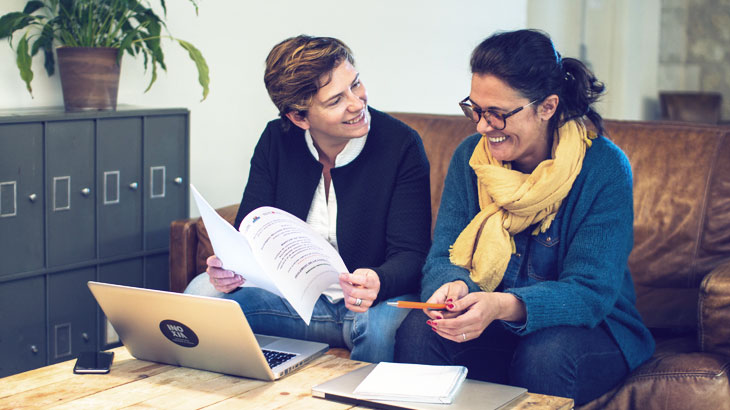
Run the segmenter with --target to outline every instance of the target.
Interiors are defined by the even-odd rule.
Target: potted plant
[[[21,77],[32,96],[31,82],[34,74],[31,68],[32,58],[41,52],[45,58],[45,68],[49,76],[55,72],[54,48],[57,53],[65,107],[71,111],[93,109],[116,109],[116,103],[121,59],[125,52],[134,57],[142,55],[145,71],[151,70],[151,79],[145,93],[156,81],[158,67],[167,70],[161,40],[171,39],[185,49],[196,66],[204,100],[209,92],[209,73],[207,64],[199,50],[190,43],[169,35],[164,20],[155,13],[147,0],[29,0],[22,11],[8,13],[0,18],[0,40],[7,37],[17,56],[16,61]],[[197,15],[199,9],[195,0],[189,0],[194,7]],[[165,0],[159,1],[166,18]]]

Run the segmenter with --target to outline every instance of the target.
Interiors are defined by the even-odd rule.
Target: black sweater
[[[381,286],[377,301],[408,293],[418,293],[421,279],[421,269],[430,245],[431,214],[430,209],[429,165],[420,137],[416,131],[389,115],[370,108],[371,126],[364,149],[353,161],[344,166],[330,169],[337,198],[337,238],[340,255],[351,272],[358,268],[371,268],[379,274]],[[321,178],[323,166],[311,154],[306,144],[303,130],[293,125],[286,133],[282,128],[281,120],[277,119],[268,123],[254,151],[248,180],[234,225],[238,227],[247,213],[260,206],[273,206],[306,220],[315,191]]]

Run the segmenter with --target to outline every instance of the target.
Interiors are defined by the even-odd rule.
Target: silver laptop
[[[524,388],[497,384],[468,379],[463,382],[457,395],[451,404],[422,403],[414,402],[374,400],[359,397],[352,393],[360,383],[374,368],[375,363],[358,369],[339,377],[313,387],[311,394],[315,397],[351,404],[360,405],[372,408],[385,409],[445,410],[499,409],[517,402],[521,398],[525,396],[528,391]]]
[[[109,284],[89,281],[89,288],[130,354],[136,358],[146,360],[263,380],[276,380],[324,353],[328,348],[328,344],[254,334],[237,302],[229,300]]]

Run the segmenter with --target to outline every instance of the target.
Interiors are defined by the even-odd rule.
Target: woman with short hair
[[[350,271],[341,273],[339,283],[327,289],[316,304],[308,327],[287,301],[260,288],[240,287],[246,279],[222,268],[221,261],[216,256],[209,257],[207,273],[199,276],[189,287],[189,293],[203,293],[199,285],[209,282],[227,298],[238,301],[255,333],[318,341],[351,349],[351,359],[371,362],[392,361],[395,332],[407,312],[385,305],[388,298],[417,299],[422,265],[430,244],[430,193],[428,161],[420,138],[416,131],[392,117],[368,106],[367,93],[349,48],[337,38],[302,36],[286,39],[272,49],[266,61],[265,86],[281,117],[267,125],[254,151],[248,180],[234,225],[238,227],[246,214],[260,206],[272,206],[286,211],[304,220],[336,248]]]

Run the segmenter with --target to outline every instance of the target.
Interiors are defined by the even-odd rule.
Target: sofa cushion
[[[701,285],[700,292],[698,342],[701,351],[722,354],[730,357],[730,261],[716,268],[706,276]]]
[[[658,341],[653,357],[634,371],[622,384],[595,400],[579,408],[586,410],[591,409],[690,409],[695,408],[718,409],[730,409],[730,384],[727,371],[730,370],[730,357],[696,352],[696,342],[693,337]]]
[[[605,121],[608,135],[626,154],[632,166],[634,186],[634,247],[628,261],[637,290],[637,305],[647,325],[652,328],[681,328],[694,331],[697,325],[697,300],[699,283],[710,270],[730,258],[730,177],[730,142],[728,138],[729,128],[662,122]]]
[[[394,113],[389,114],[402,121],[418,132],[422,139],[430,167],[432,226],[432,231],[438,214],[444,182],[453,153],[460,143],[467,137],[476,133],[476,128],[473,122],[463,116],[428,114]]]

